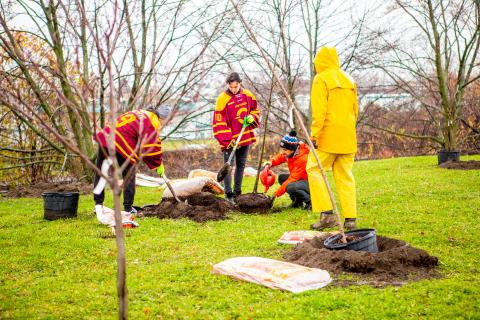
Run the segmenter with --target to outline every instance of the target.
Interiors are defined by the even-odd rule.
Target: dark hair
[[[296,137],[297,136],[297,132],[295,130],[291,130],[293,131],[290,131],[289,135],[293,137]]]
[[[233,72],[227,77],[226,82],[228,84],[233,82],[237,82],[241,83],[242,81],[239,74],[237,72]]]

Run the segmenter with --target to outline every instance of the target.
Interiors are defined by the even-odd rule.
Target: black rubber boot
[[[329,211],[321,213],[320,220],[317,222],[311,225],[311,228],[315,230],[321,230],[329,228],[332,228],[338,225],[332,210]]]

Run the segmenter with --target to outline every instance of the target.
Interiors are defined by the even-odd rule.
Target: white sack
[[[228,259],[213,266],[213,273],[227,275],[237,279],[255,283],[274,289],[279,289],[289,291],[295,293],[321,288],[329,284],[332,280],[328,272],[322,269],[310,268],[286,262],[258,257],[237,257]]]
[[[285,232],[282,236],[277,242],[283,244],[296,244],[301,243],[308,239],[311,239],[317,236],[325,236],[330,235],[330,233],[310,230],[299,230],[297,231],[291,231]]]
[[[114,228],[115,224],[114,210],[105,206],[101,205],[95,205],[95,210],[96,216],[98,221],[103,224]],[[128,224],[133,226],[134,227],[139,227],[138,223],[133,220],[134,218],[132,214],[125,211],[121,211],[122,220],[122,224],[126,225]]]
[[[136,176],[136,185],[140,186],[149,187],[159,187],[163,185],[164,185],[165,181],[161,178],[154,177],[139,173],[137,173]]]
[[[198,177],[179,181],[171,181],[171,185],[175,192],[178,197],[184,196],[188,196],[193,194],[201,192],[202,190],[206,192],[210,192],[214,194],[223,194],[224,190],[222,186],[216,181],[210,178],[206,177]],[[169,188],[165,188],[162,198],[171,198],[172,195]]]

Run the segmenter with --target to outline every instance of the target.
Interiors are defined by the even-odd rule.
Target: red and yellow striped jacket
[[[117,118],[115,126],[115,144],[116,152],[126,159],[129,159],[132,164],[136,164],[141,157],[146,165],[151,169],[155,169],[162,164],[162,154],[160,134],[160,122],[157,116],[151,112],[143,110],[135,110],[126,113]],[[107,148],[107,138],[110,134],[111,130],[111,126],[107,125],[104,129],[98,132],[94,138],[102,147]]]
[[[234,95],[228,90],[221,93],[217,99],[212,123],[214,136],[221,146],[222,150],[226,149],[232,139],[237,139],[242,128],[244,117],[250,114],[254,117],[255,121],[245,129],[244,133],[239,143],[239,146],[246,146],[255,142],[254,129],[260,125],[260,112],[254,95],[248,90],[241,88],[238,94]]]

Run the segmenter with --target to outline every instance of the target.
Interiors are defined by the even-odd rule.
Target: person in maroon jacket
[[[135,166],[140,159],[151,169],[156,171],[161,177],[164,172],[164,166],[162,160],[162,154],[160,134],[161,124],[161,120],[168,118],[171,110],[171,106],[161,106],[158,108],[149,108],[145,110],[135,110],[124,113],[117,118],[115,125],[115,144],[116,158],[120,167],[126,162],[128,162],[126,168],[121,172],[124,179],[123,188],[123,201],[124,211],[135,214],[137,213],[133,206],[135,194]],[[107,125],[104,129],[98,132],[94,138],[99,145],[96,163],[97,168],[101,168],[103,162],[107,157],[108,147],[107,140],[111,131],[111,126]],[[103,204],[105,196],[103,191],[98,194],[94,194],[95,207]],[[96,187],[101,177],[96,173],[94,183]]]
[[[248,90],[242,87],[241,83],[242,81],[238,73],[233,72],[226,78],[227,89],[221,93],[217,99],[212,121],[212,126],[213,134],[220,146],[223,156],[225,162],[227,162],[242,128],[244,122],[248,124],[238,144],[235,154],[235,163],[234,186],[232,191],[232,179],[231,175],[227,175],[224,180],[226,199],[233,203],[235,197],[241,194],[242,190],[241,191],[244,170],[248,156],[249,146],[256,141],[254,131],[260,124],[260,111],[255,96]],[[233,166],[233,158],[231,164]]]

